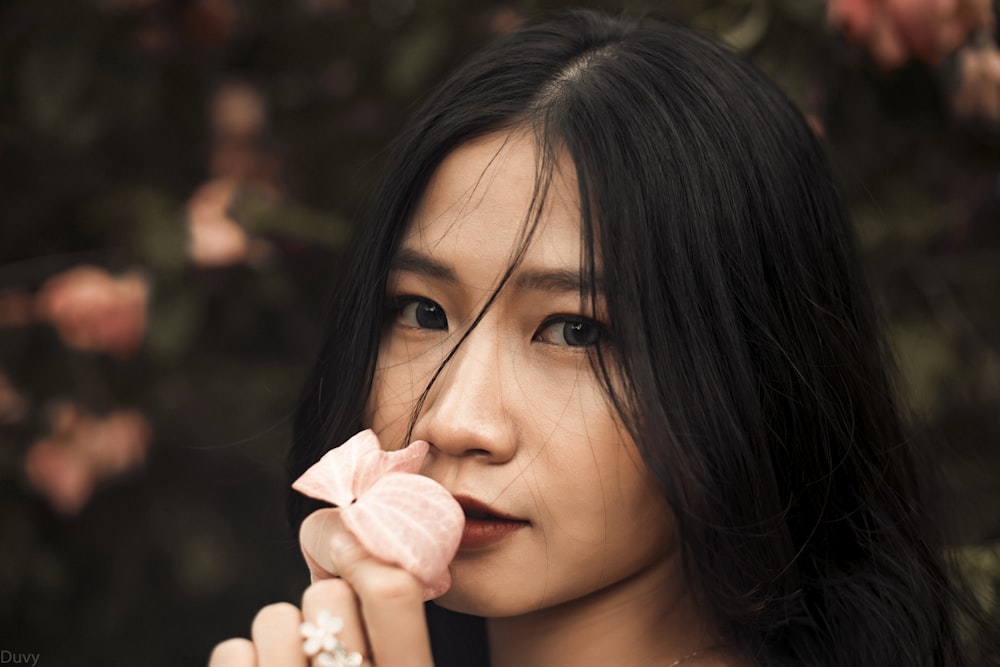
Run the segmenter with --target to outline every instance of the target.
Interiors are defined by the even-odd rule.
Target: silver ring
[[[344,626],[343,620],[324,610],[319,613],[315,622],[305,621],[300,626],[300,633],[304,639],[302,649],[306,656],[313,659],[318,667],[360,667],[363,661],[361,654],[357,652],[348,652],[346,646],[337,636]]]

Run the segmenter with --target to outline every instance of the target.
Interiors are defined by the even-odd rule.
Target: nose
[[[428,441],[434,450],[451,457],[476,458],[489,463],[502,463],[510,460],[516,451],[518,436],[517,426],[505,397],[512,362],[496,332],[483,320],[468,335],[442,370],[429,391],[421,413],[414,426],[413,438]]]

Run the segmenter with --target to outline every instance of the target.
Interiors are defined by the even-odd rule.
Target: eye
[[[438,304],[428,299],[417,297],[402,297],[393,301],[397,320],[403,326],[416,329],[447,330],[448,322],[445,312]]]
[[[584,318],[574,318],[560,316],[551,318],[546,321],[535,335],[534,340],[560,346],[577,347],[590,347],[598,344],[605,336],[604,327],[598,322]]]

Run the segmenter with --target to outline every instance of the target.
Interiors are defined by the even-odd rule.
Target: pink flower
[[[504,35],[515,31],[523,27],[525,20],[524,15],[515,7],[508,5],[501,5],[492,9],[488,14],[488,24],[490,32],[495,35]]]
[[[424,598],[431,599],[446,592],[451,582],[448,566],[457,551],[465,523],[464,512],[452,495],[438,483],[417,473],[429,447],[428,442],[418,441],[399,451],[383,451],[375,434],[369,430],[358,434],[328,453],[293,483],[293,488],[307,495],[342,507],[341,518],[345,526],[369,552],[385,561],[399,565],[418,578],[425,585]]]
[[[48,499],[53,508],[58,512],[69,515],[76,514],[85,506],[94,488],[96,481],[86,461],[55,440],[50,439],[39,441],[33,444],[26,454],[25,465],[28,480],[33,487]]]
[[[1000,123],[1000,51],[994,43],[983,47],[971,46],[963,48],[959,53],[959,66],[961,81],[953,99],[953,103],[956,113],[965,116],[978,117],[993,123]]]
[[[417,473],[428,450],[428,443],[418,441],[403,449],[395,451],[383,451],[375,432],[366,429],[354,436],[338,447],[329,451],[313,466],[293,483],[293,488],[310,497],[322,499],[343,508],[350,505],[384,475],[390,472]]]
[[[993,18],[989,0],[828,0],[828,22],[843,32],[849,41],[866,48],[880,67],[886,71],[898,68],[912,58],[933,66],[939,64],[962,44],[973,30],[992,26]]]
[[[30,404],[27,398],[19,392],[4,372],[0,371],[0,426],[15,424],[23,420],[28,414]]]
[[[129,358],[140,348],[147,326],[147,309],[150,289],[148,279],[135,271],[114,278],[105,270],[90,266],[82,266],[57,275],[44,284],[36,298],[36,312],[39,318],[52,324],[66,345],[81,350],[105,352],[117,358]]]
[[[81,452],[89,462],[94,473],[100,480],[118,476],[142,464],[145,459],[152,436],[152,430],[146,418],[139,412],[132,410],[116,410],[100,419],[93,419],[87,423],[78,440],[78,445]]]
[[[827,19],[830,24],[842,31],[847,39],[854,43],[864,43],[867,39],[875,19],[875,0],[829,0],[827,15]]]
[[[281,198],[280,179],[283,161],[262,146],[268,123],[266,98],[258,88],[246,82],[230,81],[220,85],[213,94],[209,110],[209,123],[213,139],[208,165],[209,179],[192,194],[187,203],[188,255],[194,265],[205,268],[217,268],[264,262],[272,256],[273,246],[264,239],[252,238],[244,226],[229,214],[238,193],[245,190],[272,200]],[[225,0],[220,6],[232,1]]]
[[[211,103],[210,115],[213,131],[218,136],[240,139],[253,138],[261,134],[267,124],[267,112],[264,98],[256,88],[248,84],[234,81],[223,84],[215,91]]]
[[[26,455],[25,468],[29,483],[48,499],[55,510],[65,514],[76,514],[82,509],[99,483],[120,475],[140,465],[145,459],[152,436],[152,430],[144,416],[133,410],[117,410],[102,418],[91,416],[73,404],[63,404],[54,409],[52,419],[52,433],[47,437],[32,444]]]
[[[192,196],[187,205],[189,240],[188,253],[194,264],[203,267],[221,267],[243,263],[248,258],[250,242],[244,228],[228,216],[228,209],[232,202],[237,188],[236,182],[228,179],[217,179],[202,185]]]

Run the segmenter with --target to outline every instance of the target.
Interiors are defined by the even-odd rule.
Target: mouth
[[[455,496],[456,500],[462,508],[465,514],[467,519],[478,520],[512,521],[519,522],[523,520],[496,510],[486,503],[470,497],[464,496]]]
[[[459,548],[459,552],[484,549],[493,546],[519,530],[531,524],[527,521],[501,512],[482,502],[470,497],[455,496],[465,514],[466,522]]]

